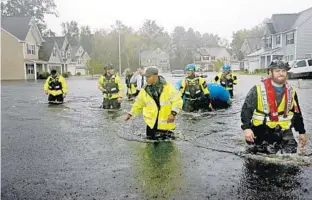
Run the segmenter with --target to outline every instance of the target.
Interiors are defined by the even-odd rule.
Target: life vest
[[[110,77],[106,76],[104,76],[103,85],[104,90],[104,94],[109,94],[107,95],[115,94],[119,92],[119,89],[118,84],[115,79],[116,78],[114,75]]]
[[[62,84],[59,80],[59,79],[58,75],[56,78],[50,77],[49,84],[48,82],[49,86],[49,90],[57,90],[55,91],[59,90],[62,90]]]
[[[223,73],[219,74],[220,84],[220,85],[227,89],[233,89],[233,86],[234,78],[232,73],[227,75],[224,75]],[[233,80],[231,81],[226,78],[228,76],[230,76]]]
[[[201,98],[201,92],[202,92],[200,84],[199,78],[189,79],[190,78],[185,78],[185,87],[184,94],[186,99],[196,100],[197,99]]]
[[[275,128],[279,126],[282,130],[290,130],[292,123],[292,119],[294,115],[294,111],[292,113],[293,107],[295,112],[298,112],[298,108],[294,99],[295,90],[287,84],[285,85],[284,94],[281,102],[278,106],[275,97],[275,91],[272,85],[271,81],[272,80],[268,78],[256,86],[257,90],[257,107],[253,114],[252,121],[254,126],[266,125],[270,128]]]

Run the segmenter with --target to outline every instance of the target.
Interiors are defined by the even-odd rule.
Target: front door
[[[35,79],[35,75],[34,72],[35,72],[34,68],[34,64],[26,64],[25,68],[26,66],[26,77],[27,81],[29,79]]]

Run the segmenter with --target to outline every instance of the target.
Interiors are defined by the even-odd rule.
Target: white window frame
[[[210,56],[203,56],[203,61],[209,61],[210,60]],[[206,58],[208,59],[205,59]]]
[[[311,59],[312,57],[312,53],[305,53],[304,56],[305,59]],[[310,56],[307,56],[308,55]]]
[[[292,33],[287,33],[286,36],[286,45],[289,45],[294,44],[295,32],[290,32]],[[290,38],[289,40],[290,36],[292,36],[291,39]]]
[[[52,51],[52,56],[55,57],[56,57],[56,48],[54,47]]]
[[[276,41],[275,42],[276,46],[280,46],[281,44],[281,35],[276,35]],[[279,37],[279,43],[277,43],[278,39]]]

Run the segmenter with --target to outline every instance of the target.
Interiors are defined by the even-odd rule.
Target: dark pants
[[[249,151],[253,152],[254,153],[259,152],[263,153],[274,154],[278,152],[280,149],[284,153],[296,153],[297,151],[297,147],[298,145],[294,137],[291,129],[289,130],[284,131],[277,129],[271,129],[267,127],[262,125],[257,127],[252,127],[252,129],[256,137],[253,146]],[[252,143],[246,142],[250,145]]]
[[[213,108],[216,109],[225,109],[230,107],[232,105],[224,101],[222,101],[218,99],[212,99],[212,102],[211,103]]]
[[[203,98],[196,100],[192,100],[186,99],[184,104],[183,105],[182,109],[184,110],[182,111],[189,112],[195,112],[200,110],[201,109],[205,111],[209,111],[209,103],[207,99]]]
[[[53,102],[57,101],[58,102],[63,102],[64,99],[62,94],[54,96],[50,94],[49,93],[48,100],[48,101],[53,103]]]
[[[103,108],[104,109],[112,109],[110,108],[114,109],[118,109],[122,106],[121,105],[118,101],[117,99],[105,99],[104,97],[103,102],[102,106]]]
[[[165,139],[167,137],[172,137],[172,131],[160,130],[157,129],[158,123],[158,119],[157,119],[155,124],[153,128],[152,129],[148,126],[147,125],[146,131],[146,135],[147,139],[161,139],[159,138]]]
[[[234,95],[233,94],[233,89],[229,89],[231,90],[228,90],[230,94],[230,96],[232,99]]]

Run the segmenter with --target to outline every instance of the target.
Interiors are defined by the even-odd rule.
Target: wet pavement
[[[75,199],[117,199],[248,199],[312,199],[312,176],[311,157],[305,157],[304,163],[296,162],[299,156],[292,158],[291,164],[284,163],[282,159],[261,160],[250,156],[241,156],[244,146],[240,124],[240,110],[246,94],[252,86],[260,81],[260,76],[245,76],[241,75],[239,85],[236,89],[233,106],[226,110],[221,110],[208,114],[180,115],[177,120],[177,132],[180,138],[173,141],[151,143],[144,141],[145,126],[141,117],[132,120],[126,123],[122,121],[122,117],[131,107],[131,102],[125,101],[120,112],[106,111],[99,108],[102,98],[96,86],[97,80],[91,80],[84,77],[70,77],[67,81],[70,92],[64,105],[52,106],[47,105],[47,98],[43,93],[43,81],[2,82],[1,101],[1,144],[1,199],[60,199],[64,200]],[[307,80],[301,81],[299,90],[297,81],[293,80],[289,82],[297,89],[308,135],[312,133],[312,111],[311,107],[312,89],[312,81]],[[309,138],[307,152],[311,152],[312,142]],[[175,83],[178,79],[168,76],[168,80]]]

